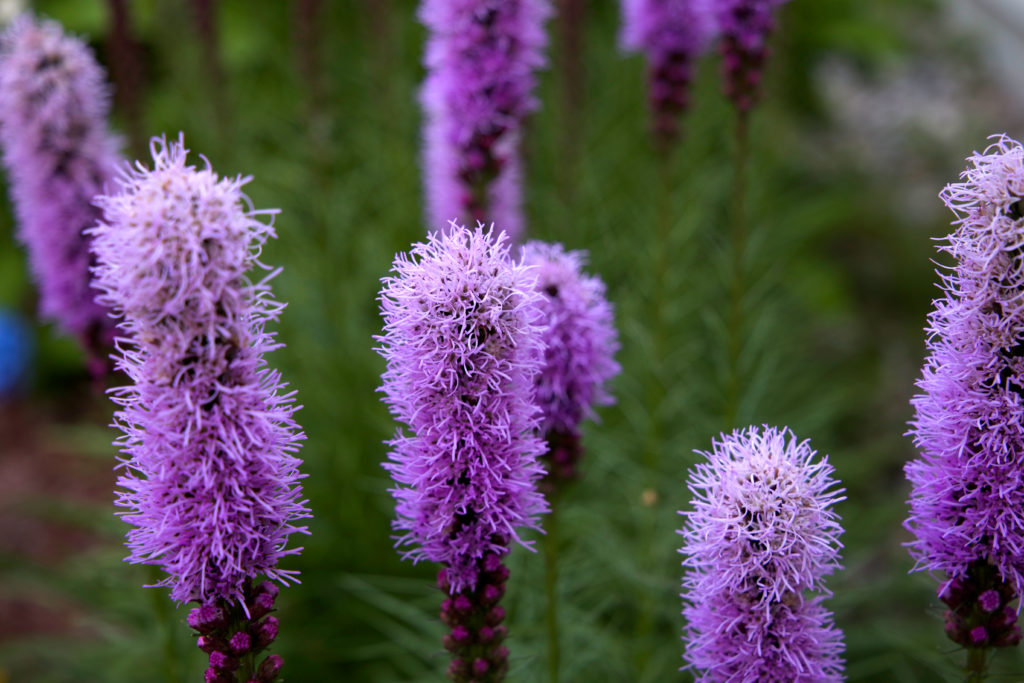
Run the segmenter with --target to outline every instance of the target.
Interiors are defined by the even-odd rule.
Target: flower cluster
[[[269,615],[274,609],[274,601],[279,591],[276,584],[266,581],[253,590],[250,583],[245,586],[243,599],[245,619],[233,619],[231,606],[225,605],[223,600],[211,601],[190,611],[187,624],[198,634],[197,646],[209,656],[209,664],[204,677],[205,683],[236,683],[236,673],[242,674],[243,683],[272,683],[277,677],[283,665],[283,659],[277,654],[267,655],[257,667],[255,661],[257,655],[271,644],[277,636],[279,624],[277,618]]]
[[[502,644],[507,634],[507,627],[503,625],[506,610],[498,603],[505,593],[505,584],[509,576],[509,571],[502,562],[502,553],[490,552],[478,562],[478,581],[474,588],[465,588],[443,600],[440,618],[451,631],[443,637],[443,645],[454,656],[447,673],[455,683],[490,683],[503,680],[508,668],[508,649]],[[451,590],[446,568],[438,573],[438,587],[448,595]],[[497,545],[507,545],[507,539],[497,538]]]
[[[480,561],[489,553],[504,553],[508,544],[495,540],[510,535],[518,542],[517,527],[537,527],[537,517],[548,508],[535,486],[543,471],[536,458],[544,452],[543,442],[535,435],[540,415],[532,400],[533,384],[541,367],[543,347],[534,281],[526,267],[509,259],[505,236],[452,224],[447,233],[437,232],[395,259],[391,276],[384,278],[379,298],[384,322],[379,351],[388,362],[381,387],[392,414],[412,431],[395,435],[387,467],[395,481],[398,544],[416,561],[424,559],[445,564],[451,594],[476,587]]]
[[[528,267],[510,260],[504,234],[467,229],[453,222],[448,231],[431,233],[426,243],[415,244],[410,255],[398,255],[379,295],[385,332],[376,338],[387,364],[381,389],[392,414],[412,431],[396,433],[386,466],[397,485],[392,491],[396,501],[398,544],[413,561],[424,559],[444,564],[437,583],[447,594],[441,617],[451,630],[444,643],[454,656],[449,673],[457,683],[501,681],[507,668],[502,609],[498,606],[509,571],[500,563],[513,539],[527,546],[518,536],[519,528],[537,528],[538,516],[549,508],[536,486],[544,471],[537,459],[545,450],[537,431],[540,415],[532,399],[534,382],[543,362],[538,296]]]
[[[649,101],[653,116],[653,127],[656,138],[666,144],[678,136],[678,117],[688,108],[690,84],[696,60],[706,49],[716,31],[711,0],[623,0],[623,21],[622,44],[626,49],[646,53],[649,66]]]
[[[303,435],[294,421],[293,393],[284,393],[279,373],[267,367],[262,355],[280,346],[264,328],[277,319],[283,305],[273,300],[268,282],[275,272],[253,285],[245,273],[257,265],[261,245],[274,234],[272,226],[258,219],[275,211],[251,211],[241,189],[248,178],[221,179],[209,168],[187,166],[184,144],[152,140],[153,168],[127,169],[119,179],[121,192],[97,198],[106,219],[91,231],[98,260],[95,275],[102,302],[123,316],[118,365],[134,383],[113,391],[120,408],[114,419],[124,433],[117,444],[127,456],[118,502],[124,519],[133,527],[128,533],[129,561],[162,566],[174,601],[219,600],[242,604],[246,587],[257,574],[286,583],[296,572],[277,567],[279,559],[300,549],[286,549],[291,534],[307,530],[296,522],[310,515],[300,495],[297,449]]]
[[[27,249],[31,269],[38,288],[41,315],[56,321],[65,332],[77,336],[95,356],[102,356],[113,337],[113,323],[104,308],[94,301],[97,293],[90,285],[91,256],[88,237],[82,233],[99,219],[101,211],[90,202],[113,180],[119,160],[117,143],[106,127],[110,101],[104,74],[84,41],[65,35],[60,25],[52,21],[36,21],[29,15],[21,15],[0,35],[0,140],[18,221],[17,236]]]
[[[833,623],[831,614],[821,603],[829,594],[823,579],[838,568],[839,535],[842,531],[832,505],[842,499],[826,458],[817,460],[807,441],[800,442],[788,429],[750,427],[720,438],[691,473],[688,485],[694,497],[682,531],[684,564],[689,570],[683,581],[684,615],[688,623],[686,659],[701,681],[839,681],[842,677],[842,634]]]
[[[535,87],[535,70],[544,64],[545,33],[543,23],[550,12],[549,0],[423,0],[419,16],[430,32],[425,58],[427,76],[420,95],[425,114],[423,173],[425,180],[428,224],[444,226],[452,220],[494,222],[515,239],[522,231],[519,138],[524,117],[538,106],[532,93]]]
[[[745,113],[756,103],[760,95],[762,72],[771,52],[766,41],[775,28],[775,9],[789,0],[718,0],[715,5],[715,17],[722,40],[721,48],[723,57],[722,68],[725,94],[741,113]]]
[[[541,432],[548,442],[546,482],[553,485],[571,480],[576,476],[575,468],[582,451],[579,445],[579,425],[584,418],[594,417],[594,406],[611,404],[613,400],[606,390],[607,382],[621,370],[613,357],[619,345],[611,307],[606,298],[604,285],[600,278],[583,274],[586,257],[584,252],[564,250],[561,245],[530,241],[523,248],[524,264],[534,267],[537,292],[541,294],[540,307],[545,325],[543,339],[545,343],[544,366],[536,380],[535,399],[542,412]]]
[[[952,269],[942,275],[943,294],[928,317],[928,355],[917,387],[922,391],[911,400],[915,413],[910,432],[922,457],[907,463],[906,474],[912,485],[910,512],[905,525],[915,536],[909,547],[918,568],[946,576],[951,584],[969,584],[956,594],[977,596],[1005,581],[1015,598],[1024,590],[1024,523],[1019,512],[1024,502],[1024,472],[1018,458],[1024,447],[1024,264],[1022,253],[1024,237],[1024,148],[1016,141],[1001,135],[985,152],[972,155],[961,182],[948,185],[940,195],[956,216],[955,228],[942,247],[956,262]],[[985,642],[999,641],[1003,634],[989,634]]]

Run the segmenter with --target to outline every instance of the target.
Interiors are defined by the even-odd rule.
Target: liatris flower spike
[[[542,412],[541,432],[547,441],[548,450],[544,457],[547,473],[541,487],[548,496],[552,495],[577,476],[576,466],[582,454],[579,426],[584,418],[594,416],[594,406],[611,404],[613,400],[607,390],[607,382],[621,370],[613,357],[619,346],[611,306],[605,297],[605,287],[600,278],[582,273],[587,254],[577,251],[565,251],[561,245],[530,241],[523,248],[525,265],[534,266],[537,292],[542,295],[540,306],[546,326],[543,335],[545,346],[543,369],[537,377],[535,399]]]
[[[748,112],[760,97],[762,73],[770,53],[767,41],[775,27],[775,9],[789,0],[715,0],[714,5],[718,31],[722,39],[721,48],[723,58],[722,71],[724,92],[741,114]]]
[[[40,315],[56,322],[64,332],[76,336],[91,354],[92,371],[98,375],[106,371],[106,358],[115,327],[106,310],[94,300],[98,292],[91,287],[89,238],[82,233],[99,219],[101,211],[90,202],[112,181],[119,160],[116,141],[108,131],[109,97],[104,74],[88,47],[79,39],[65,35],[56,21],[36,21],[29,15],[21,15],[0,35],[0,141],[17,218],[17,236],[27,249],[30,266],[39,292]]]
[[[688,108],[690,86],[696,61],[708,46],[715,31],[715,24],[711,4],[715,0],[622,0],[623,22],[621,43],[627,50],[645,53],[648,61],[649,77],[649,101],[653,117],[653,131],[656,139],[664,150],[678,136],[680,115]]]
[[[501,598],[508,572],[502,562],[512,540],[528,545],[517,536],[522,528],[535,528],[547,505],[535,486],[544,472],[537,459],[544,451],[543,441],[536,435],[540,414],[531,397],[543,356],[537,295],[530,269],[509,259],[505,236],[452,224],[447,232],[430,233],[426,242],[414,245],[410,255],[398,254],[379,296],[385,327],[378,350],[387,361],[381,389],[392,414],[411,431],[396,433],[386,468],[395,480],[398,546],[406,548],[405,557],[442,563],[437,585],[446,593],[440,617],[452,630],[443,643],[454,656],[448,673],[456,682],[503,680],[507,665]]]
[[[682,531],[685,574],[683,588],[687,668],[694,669],[701,682],[818,683],[843,680],[842,635],[822,601],[830,595],[823,579],[838,568],[841,529],[833,504],[843,499],[826,458],[817,459],[807,441],[799,441],[788,428],[752,427],[721,436],[691,473],[688,484],[693,497]]]
[[[1024,496],[1024,470],[1018,457],[1024,447],[1024,309],[1024,259],[1020,248],[1024,237],[1024,150],[1018,142],[1002,135],[983,153],[974,153],[959,183],[948,184],[940,196],[956,216],[955,228],[942,247],[956,262],[942,277],[943,296],[936,300],[928,321],[928,355],[917,387],[922,391],[911,400],[916,412],[909,431],[922,457],[907,463],[906,474],[912,485],[910,512],[905,525],[916,537],[909,545],[917,570],[926,570],[940,577],[939,597],[951,608],[946,617],[946,632],[952,640],[974,651],[1020,643],[1022,633],[1016,622],[1017,608],[1009,607],[1024,591],[1024,521],[1019,514]],[[980,667],[984,655],[975,655]]]
[[[277,619],[269,616],[278,587],[271,583],[254,584],[258,575],[284,584],[294,579],[296,572],[278,567],[279,560],[302,549],[288,547],[290,535],[308,531],[297,522],[311,515],[300,495],[297,448],[304,437],[294,420],[293,392],[286,394],[278,372],[265,366],[264,354],[280,347],[264,326],[277,320],[284,305],[273,300],[268,282],[275,271],[253,285],[245,275],[253,266],[266,269],[258,260],[261,246],[274,235],[272,223],[261,220],[277,211],[253,211],[241,189],[249,178],[220,178],[209,168],[187,166],[184,143],[152,140],[153,168],[126,169],[119,181],[121,192],[97,198],[106,218],[91,231],[98,260],[95,274],[102,301],[122,316],[119,367],[134,383],[112,391],[120,408],[114,419],[125,435],[116,443],[126,455],[124,474],[118,479],[120,515],[133,527],[128,533],[129,561],[160,566],[168,576],[157,585],[169,586],[174,601],[199,601],[188,622],[200,635],[198,646],[211,655],[206,681],[272,681],[281,663],[273,654],[257,667],[256,656],[277,634]]]
[[[524,118],[537,107],[535,70],[545,64],[546,35],[543,24],[550,11],[550,0],[422,0],[419,16],[430,32],[424,58],[427,74],[420,96],[425,115],[423,171],[425,182],[428,225],[447,226],[451,220],[494,222],[516,240],[523,231],[521,196],[519,139]]]

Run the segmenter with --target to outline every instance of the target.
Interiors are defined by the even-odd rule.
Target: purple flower
[[[407,548],[404,557],[443,563],[437,585],[449,596],[442,605],[442,619],[451,629],[443,644],[454,655],[448,674],[456,681],[501,680],[507,667],[508,650],[502,645],[504,610],[497,604],[504,593],[509,570],[501,563],[512,539],[529,546],[517,536],[521,528],[538,528],[538,516],[549,509],[536,484],[544,472],[537,459],[545,450],[537,432],[540,416],[531,394],[543,361],[539,299],[529,267],[509,260],[505,234],[467,229],[453,222],[448,231],[431,233],[426,243],[415,244],[410,255],[399,253],[379,295],[385,332],[376,338],[387,364],[381,389],[392,414],[409,428],[410,433],[397,432],[385,467],[395,480],[398,546]]]
[[[838,568],[841,527],[832,506],[842,499],[826,457],[817,460],[807,441],[799,442],[789,429],[748,427],[714,441],[705,461],[692,470],[688,484],[694,499],[682,530],[684,565],[690,569],[683,580],[688,667],[698,670],[699,681],[802,681],[807,683],[842,680],[842,635],[822,601],[830,595],[823,579]]]
[[[156,138],[150,143],[155,167],[127,169],[119,179],[120,192],[96,198],[106,217],[92,232],[98,263],[95,274],[102,301],[122,316],[119,366],[135,384],[113,390],[119,409],[114,421],[125,432],[117,444],[127,456],[118,502],[131,529],[128,533],[129,561],[162,566],[169,576],[158,584],[170,586],[172,599],[244,603],[251,580],[259,574],[286,584],[297,572],[277,567],[280,559],[301,549],[287,547],[291,533],[307,531],[296,523],[310,514],[300,496],[297,447],[304,437],[294,421],[293,391],[286,394],[278,372],[267,367],[263,354],[280,347],[264,327],[277,319],[284,305],[273,300],[268,282],[276,271],[251,284],[246,273],[254,266],[268,270],[258,259],[261,246],[274,235],[272,223],[260,220],[277,212],[252,210],[241,189],[249,178],[220,178],[209,168],[187,166],[185,145]]]
[[[942,274],[943,297],[935,301],[928,325],[928,355],[917,387],[922,391],[911,400],[916,413],[909,430],[922,457],[907,464],[906,473],[912,485],[910,513],[904,525],[916,536],[909,545],[916,569],[947,576],[947,587],[956,583],[956,590],[939,592],[958,616],[971,611],[957,608],[972,605],[990,590],[1002,591],[1010,601],[1024,590],[1024,521],[1019,514],[1024,501],[1024,473],[1018,460],[1024,445],[1024,311],[1020,298],[1024,287],[1024,260],[1020,257],[1024,228],[1021,200],[1024,195],[1024,150],[1018,142],[1001,135],[984,153],[971,156],[961,182],[948,185],[939,196],[956,215],[955,228],[941,248],[956,260],[952,269]],[[953,623],[951,638],[972,647],[976,622]],[[1015,624],[1002,624],[1011,631],[993,635],[992,641],[1021,638]],[[989,593],[981,607],[992,601]]]
[[[721,36],[723,61],[722,70],[724,92],[742,114],[746,112],[759,100],[762,72],[770,52],[766,41],[775,28],[775,9],[789,0],[717,0],[714,5],[718,31]]]
[[[623,24],[621,42],[627,50],[646,53],[649,66],[649,99],[652,112],[654,133],[662,142],[669,142],[678,135],[678,117],[689,106],[689,91],[696,59],[705,51],[715,31],[715,27],[711,4],[714,0],[622,0]]]
[[[619,346],[611,306],[605,296],[605,287],[600,278],[583,274],[586,252],[565,251],[561,245],[532,241],[523,248],[524,264],[534,267],[537,291],[541,294],[540,307],[546,327],[543,334],[545,345],[544,366],[536,381],[535,400],[542,410],[541,432],[548,441],[548,478],[552,483],[571,480],[575,475],[576,460],[580,454],[579,425],[584,418],[595,417],[594,406],[612,404],[613,400],[606,390],[607,382],[621,370],[613,357]]]
[[[545,449],[535,433],[540,415],[532,399],[533,384],[542,362],[543,344],[533,276],[526,267],[509,259],[505,236],[452,224],[448,233],[432,233],[426,242],[414,245],[410,255],[398,254],[379,296],[385,329],[378,350],[387,362],[381,389],[393,415],[411,430],[396,434],[386,467],[395,480],[398,543],[415,562],[424,559],[447,565],[451,594],[476,586],[477,564],[488,552],[502,553],[508,548],[494,538],[509,535],[518,541],[517,528],[537,528],[537,516],[548,509],[535,484],[543,472],[536,459]]]
[[[106,310],[94,300],[98,292],[91,288],[89,239],[83,232],[100,218],[100,210],[91,204],[93,197],[102,192],[114,176],[118,162],[117,142],[108,131],[109,95],[105,77],[88,47],[79,39],[65,35],[56,21],[36,21],[29,15],[21,15],[0,35],[0,140],[18,222],[17,235],[28,251],[29,263],[39,291],[40,315],[56,322],[66,333],[77,336],[90,351],[101,354],[112,338],[114,325]]]
[[[549,0],[423,0],[419,16],[430,32],[424,61],[428,73],[420,95],[425,114],[423,170],[426,190],[427,220],[431,226],[447,226],[450,221],[483,221],[495,223],[515,239],[522,231],[519,141],[523,119],[538,106],[533,93],[536,82],[535,71],[545,63],[546,35],[542,24],[550,12]]]

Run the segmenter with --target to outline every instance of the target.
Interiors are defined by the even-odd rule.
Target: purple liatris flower
[[[688,108],[690,86],[696,60],[706,49],[715,31],[715,24],[711,6],[712,0],[622,0],[623,24],[621,42],[627,50],[645,53],[648,61],[649,75],[649,101],[653,116],[654,135],[663,143],[671,142],[678,134],[678,117]]]
[[[956,216],[955,228],[941,248],[956,260],[952,269],[942,274],[943,297],[935,301],[928,325],[928,355],[917,387],[923,392],[912,399],[915,413],[910,432],[922,457],[907,464],[906,473],[912,485],[909,517],[904,525],[916,536],[909,546],[916,567],[945,577],[938,596],[951,607],[946,626],[950,638],[968,647],[1017,644],[1022,637],[1015,618],[1006,620],[1000,607],[1019,597],[1024,589],[1024,522],[1020,515],[1024,491],[1019,453],[1024,449],[1024,316],[1020,293],[1024,290],[1024,263],[1020,246],[1024,237],[1024,150],[1018,142],[1002,135],[984,153],[971,156],[961,182],[948,185],[940,195]]]
[[[561,245],[532,241],[523,248],[525,265],[534,266],[537,292],[542,295],[540,306],[546,326],[543,335],[545,345],[544,366],[536,381],[535,400],[542,410],[541,432],[548,442],[546,483],[552,492],[560,485],[576,477],[576,465],[582,451],[579,441],[579,425],[585,417],[594,417],[594,406],[611,404],[613,400],[606,388],[608,381],[621,370],[613,357],[619,346],[611,306],[606,298],[604,283],[597,277],[583,274],[587,254],[577,251],[565,251]]]
[[[232,636],[223,629],[251,629],[253,639],[265,630],[258,610],[268,589],[252,587],[257,575],[286,584],[297,572],[277,566],[282,557],[300,552],[288,546],[290,534],[307,530],[297,522],[310,514],[300,496],[297,447],[304,437],[293,419],[293,392],[286,394],[278,372],[265,366],[264,353],[280,347],[264,327],[277,320],[283,305],[273,299],[268,282],[275,272],[252,284],[246,274],[254,266],[267,270],[257,259],[262,245],[274,235],[272,224],[261,219],[277,212],[252,210],[241,189],[249,178],[219,178],[211,169],[188,166],[183,141],[152,140],[153,168],[126,169],[119,179],[119,193],[100,196],[97,201],[106,218],[91,231],[98,260],[95,275],[102,301],[122,316],[119,366],[134,383],[113,391],[121,408],[114,416],[124,435],[117,444],[127,456],[118,502],[123,519],[133,527],[128,533],[129,561],[161,566],[169,575],[157,585],[169,585],[174,601],[200,601],[207,616],[191,625],[202,634]],[[236,663],[211,656],[211,667],[219,671]],[[252,648],[239,666],[254,668]],[[218,642],[215,650],[228,656]]]
[[[444,644],[455,656],[450,673],[457,681],[498,680],[507,665],[500,624],[504,613],[498,605],[508,573],[501,561],[513,539],[527,545],[518,535],[521,528],[537,528],[538,516],[548,508],[536,485],[544,471],[536,459],[545,451],[542,440],[536,435],[540,414],[532,399],[534,381],[541,367],[543,344],[533,276],[528,268],[509,259],[505,236],[453,224],[447,232],[434,232],[407,255],[396,256],[391,276],[384,278],[380,298],[384,327],[379,350],[387,362],[381,389],[393,415],[410,429],[409,434],[399,431],[390,444],[393,450],[386,465],[395,482],[398,544],[414,562],[424,559],[444,564],[438,583],[448,595],[441,616],[452,629]]]
[[[108,131],[109,95],[105,76],[88,47],[79,39],[65,35],[60,25],[52,21],[37,21],[28,15],[21,15],[0,35],[0,141],[18,223],[17,236],[27,248],[30,266],[39,291],[40,315],[56,322],[63,331],[77,337],[99,359],[113,338],[113,324],[105,308],[94,301],[98,292],[91,287],[89,238],[82,233],[100,218],[100,210],[91,203],[94,196],[102,192],[114,176],[118,162],[117,142]]]
[[[841,529],[833,504],[843,499],[826,458],[817,459],[807,441],[798,441],[789,429],[748,427],[714,441],[706,461],[692,469],[688,484],[694,499],[682,530],[684,565],[690,569],[683,580],[688,667],[698,671],[698,681],[821,682],[842,680],[842,635],[822,601],[830,594],[823,579],[837,569]]]
[[[726,95],[741,113],[745,113],[756,103],[760,96],[762,73],[770,52],[767,41],[775,27],[775,9],[789,0],[715,0],[714,7],[718,30],[721,38],[723,86]]]
[[[545,33],[543,24],[550,11],[549,0],[423,0],[419,16],[430,32],[424,61],[428,73],[420,95],[425,115],[423,171],[425,181],[428,224],[443,227],[451,221],[483,221],[497,224],[515,239],[522,233],[519,141],[524,117],[538,106],[533,93],[536,83],[535,70],[544,64]]]

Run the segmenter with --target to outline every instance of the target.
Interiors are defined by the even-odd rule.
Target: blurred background
[[[144,158],[149,135],[184,131],[186,143],[224,175],[254,175],[246,190],[257,208],[279,207],[278,240],[265,250],[265,262],[285,268],[273,286],[288,307],[277,330],[286,347],[268,358],[300,394],[306,495],[315,514],[303,554],[287,562],[302,572],[303,585],[283,590],[279,601],[284,681],[434,681],[447,667],[433,566],[402,563],[392,548],[390,481],[380,466],[395,426],[375,392],[383,366],[371,337],[381,329],[375,296],[395,254],[423,237],[418,92],[424,35],[411,0],[38,0],[33,8],[88,40],[115,81],[116,121],[128,158]],[[850,681],[958,681],[964,654],[945,638],[934,579],[907,571],[904,463],[915,454],[904,433],[924,349],[923,326],[935,290],[935,239],[947,233],[951,216],[936,196],[993,133],[1024,134],[1024,2],[1013,0],[795,0],[782,8],[761,104],[752,117],[747,295],[743,301],[740,423],[786,424],[831,460],[844,487],[845,569],[831,578],[837,624],[845,631]],[[687,681],[682,665],[678,510],[688,507],[687,470],[725,426],[726,326],[731,258],[728,225],[732,205],[732,110],[720,94],[716,55],[702,62],[682,142],[665,165],[650,142],[644,59],[620,53],[618,3],[585,1],[577,18],[550,20],[551,60],[541,77],[541,107],[525,133],[528,235],[590,252],[590,270],[606,281],[623,343],[613,405],[586,427],[583,477],[560,502],[562,681]],[[35,319],[35,298],[5,192],[0,192],[0,587],[0,682],[199,681],[206,661],[164,590],[142,588],[154,575],[122,561],[125,526],[112,514],[116,458],[110,401],[92,386],[78,346]],[[509,619],[512,681],[547,680],[542,556],[518,548],[510,558]],[[993,680],[1024,680],[1024,656],[1018,651],[996,655]],[[583,49],[577,62],[567,48],[574,30]],[[0,12],[8,15],[26,3],[4,0]]]

